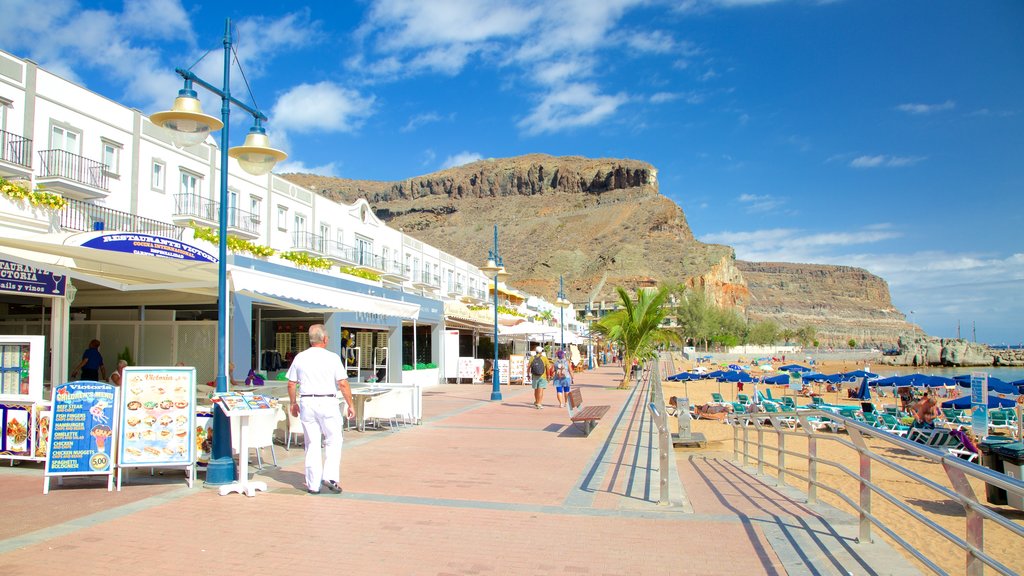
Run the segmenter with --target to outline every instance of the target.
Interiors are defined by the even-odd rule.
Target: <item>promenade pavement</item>
[[[393,431],[347,431],[342,466],[343,494],[308,495],[303,488],[302,449],[276,447],[279,466],[254,473],[269,489],[250,498],[237,494],[220,497],[215,489],[187,488],[178,471],[152,476],[136,471],[126,478],[122,492],[108,492],[99,478],[70,478],[43,496],[41,465],[0,466],[4,513],[0,528],[0,574],[306,574],[567,574],[571,575],[726,574],[917,574],[903,558],[883,543],[857,544],[855,519],[825,506],[806,506],[797,493],[768,486],[727,459],[678,448],[670,459],[668,505],[662,505],[657,439],[649,411],[646,384],[627,391],[614,389],[622,372],[610,366],[576,375],[586,404],[612,407],[589,437],[571,424],[549,388],[543,410],[533,408],[532,389],[504,385],[502,402],[490,402],[490,385],[443,385],[423,391],[423,423]]]

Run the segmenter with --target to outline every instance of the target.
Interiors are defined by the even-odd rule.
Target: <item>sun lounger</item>
[[[995,409],[989,411],[989,423],[988,427],[990,432],[1001,432],[999,431],[1012,432],[1017,426],[1014,410],[1004,409]]]
[[[711,392],[712,400],[713,402],[718,403],[724,404],[726,402],[723,397],[720,393],[713,392],[712,394]]]
[[[895,434],[902,436],[906,436],[910,427],[900,424],[898,419],[888,412],[879,414],[880,424],[880,428]]]

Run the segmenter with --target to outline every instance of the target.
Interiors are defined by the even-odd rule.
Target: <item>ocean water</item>
[[[975,372],[984,372],[990,376],[998,378],[1006,382],[1011,382],[1024,379],[1024,367],[962,367],[958,368],[938,367],[916,367],[894,366],[872,366],[871,371],[884,377],[893,375],[917,373],[950,377],[971,374]]]

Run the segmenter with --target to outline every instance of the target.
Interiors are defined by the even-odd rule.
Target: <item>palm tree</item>
[[[621,300],[622,308],[607,315],[593,325],[594,332],[604,335],[608,340],[615,342],[620,346],[623,361],[624,377],[619,389],[628,389],[630,385],[630,370],[634,359],[646,359],[654,356],[658,345],[668,343],[681,341],[678,335],[672,330],[660,327],[668,312],[664,305],[669,293],[668,288],[663,286],[656,291],[648,290],[640,290],[635,303],[623,288],[617,286],[616,290]]]
[[[546,325],[550,325],[553,320],[554,316],[552,311],[547,309],[542,311],[539,315],[539,317]]]

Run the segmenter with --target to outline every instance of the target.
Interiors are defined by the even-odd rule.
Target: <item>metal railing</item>
[[[14,164],[18,164],[27,168],[31,168],[31,158],[32,140],[0,129],[0,160]]]
[[[640,385],[641,378],[646,377],[650,379],[650,396],[648,400],[648,408],[658,431],[659,468],[660,475],[659,482],[660,491],[659,496],[659,505],[667,506],[671,503],[669,491],[670,471],[669,457],[673,446],[670,432],[668,428],[668,418],[661,379],[660,362],[656,360],[649,362],[645,362],[642,368],[636,373],[637,385]]]
[[[888,525],[872,512],[872,496],[876,494],[915,521],[966,552],[965,573],[974,576],[983,574],[985,565],[1007,575],[1017,574],[984,549],[984,520],[988,520],[1024,538],[1024,527],[981,505],[968,479],[976,480],[1006,490],[1010,497],[1024,498],[1024,482],[854,420],[820,410],[800,410],[796,412],[765,412],[733,414],[728,421],[733,427],[733,448],[736,460],[748,466],[753,460],[759,475],[764,475],[766,468],[775,469],[777,485],[786,484],[787,475],[806,483],[808,503],[817,503],[819,489],[830,493],[854,509],[859,516],[859,542],[871,542],[873,525],[935,573],[946,574],[944,570],[895,531],[900,528]],[[965,538],[961,538],[907,504],[872,480],[872,463],[877,463],[963,506],[966,518]],[[882,453],[894,449],[907,452],[941,467],[950,480],[952,489],[907,468]],[[840,462],[818,457],[818,440],[833,441],[856,452],[858,456],[858,470],[853,470]],[[856,500],[828,483],[819,481],[818,465],[830,466],[855,480],[859,487]],[[849,439],[839,435],[818,433],[815,422],[829,420],[849,433]],[[807,439],[807,454],[787,449],[785,440],[789,435]],[[786,467],[786,455],[807,460],[807,476]],[[765,433],[776,433],[777,446],[765,443]],[[785,423],[788,418],[797,418],[795,428],[789,428]],[[776,452],[775,463],[765,456],[765,450]],[[868,439],[879,442],[880,448],[869,444]],[[751,430],[756,431],[756,440],[751,440]],[[756,447],[756,454],[751,454],[751,443]]]
[[[57,177],[73,181],[103,190],[108,190],[109,178],[102,163],[59,149],[38,151],[41,161],[39,178]]]
[[[303,250],[313,252],[320,254],[324,254],[324,240],[322,236],[307,232],[294,232],[292,236],[292,249]]]
[[[65,230],[87,231],[100,230],[147,233],[180,240],[183,236],[184,228],[165,222],[145,218],[126,212],[114,210],[87,202],[74,199],[66,199],[68,203],[63,210],[59,211],[61,228]]]
[[[389,261],[383,261],[384,266],[383,271],[386,274],[404,278],[405,274],[404,266],[400,262],[396,260]]]
[[[182,217],[197,218],[207,222],[219,223],[219,201],[207,198],[197,194],[189,193],[174,194],[175,207],[173,217]],[[229,207],[227,215],[227,223],[229,228],[243,231],[249,234],[259,234],[260,216],[248,211]]]

